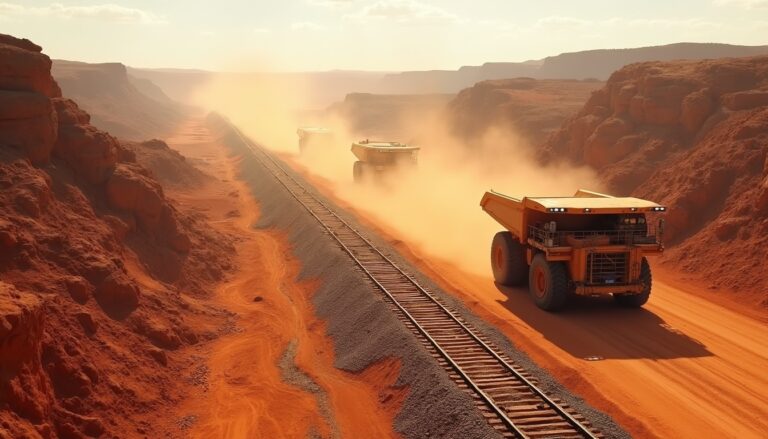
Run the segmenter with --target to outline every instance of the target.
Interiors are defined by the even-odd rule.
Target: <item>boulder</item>
[[[86,125],[90,123],[90,115],[84,111],[80,109],[76,103],[70,99],[62,98],[55,98],[50,101],[52,101],[57,114],[58,122],[59,125]]]
[[[97,288],[95,293],[95,297],[100,306],[109,314],[123,316],[127,315],[138,307],[140,296],[140,292],[138,288],[128,277],[125,273],[115,271],[106,277]]]
[[[161,186],[154,180],[145,175],[135,165],[120,163],[108,179],[106,187],[107,200],[112,208],[135,213],[140,226],[147,230],[156,230],[159,226],[165,201]]]
[[[117,155],[118,141],[110,135],[90,125],[60,125],[58,138],[54,147],[53,152],[56,156],[62,159],[68,164],[87,182],[93,184],[100,184],[105,182],[109,177],[117,162]]]
[[[616,147],[618,140],[632,132],[633,127],[631,123],[624,119],[617,117],[612,117],[600,124],[586,141],[584,148],[584,162],[591,166],[598,168],[614,162],[620,159],[628,151],[623,151]],[[629,144],[624,144],[621,148],[625,148]]]
[[[637,86],[634,84],[618,84],[612,88],[611,105],[615,115],[621,115],[629,112],[630,103],[632,99],[637,93]]]
[[[78,303],[83,304],[87,302],[93,291],[93,287],[87,280],[80,276],[70,276],[64,280],[66,288],[72,299]]]

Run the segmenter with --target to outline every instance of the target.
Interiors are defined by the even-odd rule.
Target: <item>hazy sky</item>
[[[395,70],[449,68],[492,61],[520,61],[584,49],[634,47],[684,41],[717,42],[752,45],[768,44],[768,0],[649,0],[627,3],[622,1],[406,0],[198,0],[176,1],[163,0],[59,1],[20,0],[0,2],[0,32],[33,39],[52,57],[93,62],[120,61],[136,67],[170,67],[239,70],[323,70],[334,69]]]

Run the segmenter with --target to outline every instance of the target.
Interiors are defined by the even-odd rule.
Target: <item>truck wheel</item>
[[[540,253],[535,255],[529,269],[529,289],[534,301],[538,307],[547,311],[554,311],[563,307],[567,301],[568,295],[568,276],[565,264],[561,262],[551,262],[547,261],[544,255]]]
[[[359,183],[363,181],[364,177],[365,165],[364,163],[360,161],[356,161],[353,166],[353,180],[355,183]]]
[[[643,257],[641,263],[640,281],[643,286],[642,291],[638,294],[614,294],[613,297],[617,304],[625,307],[638,308],[643,306],[648,300],[651,292],[652,284],[652,276],[650,266],[645,257]]]
[[[497,232],[493,239],[491,249],[491,263],[495,281],[499,284],[506,286],[514,286],[524,284],[526,277],[527,265],[525,252],[525,248],[520,243],[510,232],[507,231]]]

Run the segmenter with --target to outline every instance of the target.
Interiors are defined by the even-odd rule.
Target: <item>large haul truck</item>
[[[358,160],[353,164],[353,177],[355,182],[360,182],[369,176],[373,177],[378,176],[398,167],[402,167],[415,166],[417,162],[417,155],[420,148],[416,146],[411,146],[397,142],[391,142],[363,140],[352,144],[351,149],[352,152]]]
[[[318,127],[301,127],[297,129],[297,134],[299,138],[299,150],[302,155],[311,149],[317,149],[320,151],[327,150],[333,143],[334,139],[332,131],[326,128]]]
[[[562,308],[570,295],[612,295],[618,304],[629,307],[640,307],[646,303],[651,293],[652,281],[651,269],[646,257],[663,253],[664,206],[650,201],[629,197],[616,197],[580,189],[573,197],[526,197],[518,199],[491,191],[485,193],[480,203],[482,208],[507,230],[496,234],[491,245],[491,264],[495,282],[507,286],[519,286],[527,283],[533,300],[542,309],[552,311]]]

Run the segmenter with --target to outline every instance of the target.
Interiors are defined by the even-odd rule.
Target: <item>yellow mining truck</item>
[[[399,167],[404,168],[410,166],[415,166],[417,162],[417,154],[420,148],[415,146],[410,146],[397,142],[391,142],[363,140],[352,144],[351,151],[358,159],[353,166],[353,177],[355,182],[359,182],[368,176],[378,176],[388,171]]]
[[[325,149],[332,145],[333,141],[333,135],[332,131],[326,128],[316,127],[301,127],[297,129],[297,134],[299,138],[299,150],[302,154],[312,148]]]
[[[616,197],[580,189],[573,197],[526,197],[518,199],[491,191],[484,194],[481,201],[481,208],[508,230],[497,233],[493,239],[491,249],[491,262],[494,278],[498,284],[510,286],[528,284],[533,300],[541,309],[556,310],[563,307],[571,294],[591,296],[611,294],[618,304],[629,307],[640,307],[646,303],[651,292],[652,278],[647,256],[658,255],[663,252],[664,207],[654,202],[630,197]]]

